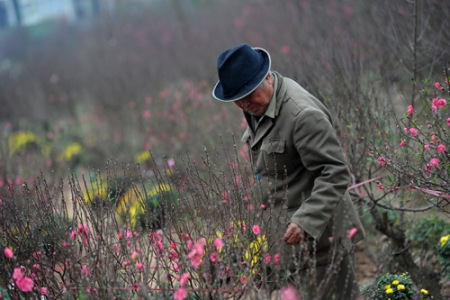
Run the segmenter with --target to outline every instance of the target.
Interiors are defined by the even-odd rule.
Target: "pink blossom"
[[[288,285],[283,287],[282,287],[280,291],[280,295],[282,300],[300,300],[299,295],[296,289],[293,285]]]
[[[266,253],[264,256],[264,264],[269,264],[271,260],[271,258],[270,254]]]
[[[429,163],[432,167],[433,166],[438,167],[439,163],[439,160],[436,158],[432,158]]]
[[[14,257],[14,253],[13,252],[10,248],[6,247],[5,246],[4,253],[6,257],[6,258],[10,259]]]
[[[450,126],[450,118],[447,118],[447,125]]]
[[[430,148],[431,147],[427,144],[425,144],[424,147],[425,150],[429,150]]]
[[[196,243],[195,246],[195,250],[196,254],[202,256],[204,253],[204,245],[201,243]]]
[[[131,264],[130,260],[126,260],[122,262],[122,265],[125,267],[129,266]]]
[[[380,156],[379,158],[378,156],[378,161],[381,166],[385,166],[386,164],[386,160],[384,156]]]
[[[126,238],[129,239],[133,237],[133,234],[131,230],[127,229],[126,232]]]
[[[241,276],[240,279],[240,281],[242,285],[246,285],[246,284],[248,280],[246,276]]]
[[[266,210],[266,205],[265,204],[261,204],[260,208],[262,209],[260,210]]]
[[[412,105],[410,105],[409,104],[408,109],[407,111],[409,115],[412,115],[414,113],[414,109]]]
[[[440,108],[445,106],[446,104],[446,100],[441,98],[434,98],[432,101],[432,108],[433,112],[437,113],[437,110]]]
[[[260,228],[260,226],[258,225],[253,225],[252,230],[255,235],[259,235],[261,233]]]
[[[130,256],[130,257],[133,262],[137,262],[139,259],[139,253],[137,251],[133,251]]]
[[[189,279],[189,273],[183,273],[181,276],[180,280],[179,281],[180,286],[183,287],[186,285]]]
[[[221,250],[223,246],[223,242],[220,238],[216,238],[213,243],[217,250]]]
[[[143,263],[140,262],[136,264],[136,268],[140,271],[141,271],[145,268],[144,267]]]
[[[81,274],[86,277],[89,277],[90,275],[90,269],[88,267],[84,266],[83,266],[81,270]]]
[[[187,296],[187,290],[184,288],[181,288],[177,289],[174,293],[173,298],[174,296],[174,300],[182,300],[186,298]]]
[[[351,238],[357,233],[358,229],[355,227],[353,227],[349,232],[347,237],[350,238]]]
[[[71,231],[71,236],[70,237],[72,240],[75,239],[75,238],[77,234],[78,233],[74,230]]]
[[[209,255],[211,256],[209,256],[211,261],[214,262],[218,261],[219,259],[219,254],[216,252],[214,252]]]
[[[377,183],[377,187],[379,190],[383,190],[383,185],[381,183]]]
[[[280,262],[280,257],[279,253],[277,253],[273,256],[273,260],[275,264],[279,264]]]
[[[439,146],[438,144],[437,151],[440,153],[442,153],[446,151],[446,149],[445,145],[441,144]]]
[[[400,145],[399,143],[400,147],[404,147],[406,142],[404,141],[406,140],[401,140]]]
[[[172,159],[167,160],[167,164],[169,168],[173,168],[175,165],[175,160],[171,158]]]
[[[46,287],[41,287],[40,291],[42,295],[48,295],[48,291]]]
[[[19,289],[24,292],[28,292],[32,291],[33,287],[34,287],[34,283],[32,279],[28,277],[23,277],[16,280],[16,284]]]
[[[19,279],[23,277],[23,275],[21,267],[17,268],[14,268],[13,275],[13,279],[15,280]]]
[[[409,132],[413,137],[416,136],[417,136],[418,132],[418,130],[414,128],[410,128],[409,131]]]
[[[439,82],[435,82],[435,85],[436,89],[441,90],[442,88],[440,83]]]
[[[197,268],[199,267],[202,261],[200,256],[196,256],[191,259],[191,263],[192,267]]]

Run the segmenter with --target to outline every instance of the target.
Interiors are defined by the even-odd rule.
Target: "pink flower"
[[[435,85],[436,89],[441,90],[442,88],[439,82],[435,82]]]
[[[438,167],[439,163],[439,160],[436,158],[432,158],[429,163],[432,167],[433,166]]]
[[[349,232],[347,237],[350,238],[351,238],[357,233],[358,229],[354,227],[349,231]]]
[[[184,288],[181,288],[177,289],[174,293],[173,298],[174,296],[174,300],[182,300],[186,298],[187,296],[187,290]]]
[[[187,283],[189,279],[189,273],[183,273],[181,276],[179,283],[181,287],[185,286]]]
[[[125,268],[126,267],[130,265],[131,264],[130,260],[125,260],[127,261],[123,261],[122,264]]]
[[[279,253],[277,253],[273,256],[273,260],[275,264],[279,264],[280,262],[280,257]]]
[[[414,109],[412,105],[410,105],[409,104],[408,109],[407,111],[409,115],[412,115],[414,113]]]
[[[8,259],[12,259],[14,257],[14,253],[13,252],[10,248],[6,247],[5,246],[4,253],[5,255]]]
[[[438,144],[437,151],[440,153],[442,153],[446,151],[446,149],[445,145],[441,144],[439,146]]]
[[[287,286],[282,287],[280,291],[280,295],[282,300],[300,300],[299,295],[295,287],[291,285],[287,285]]]
[[[219,257],[219,254],[216,252],[214,252],[210,254],[210,259],[213,263],[214,262],[218,261]]]
[[[252,230],[255,235],[259,235],[261,233],[260,228],[260,226],[258,225],[253,225]]]
[[[141,271],[145,268],[144,267],[143,263],[140,263],[140,262],[136,264],[136,268],[140,271]]]
[[[74,230],[71,231],[71,236],[70,237],[72,240],[75,239],[75,238],[77,234],[78,233]]]
[[[269,264],[271,260],[271,258],[270,254],[266,253],[264,257],[264,264]]]
[[[202,243],[197,243],[196,242],[195,247],[196,254],[202,256],[204,253],[204,244]]]
[[[196,256],[191,259],[191,264],[194,268],[198,268],[200,266],[201,262],[201,258],[200,256]]]
[[[21,268],[15,268],[13,272],[13,279],[15,280],[19,279],[23,277],[23,274]]]
[[[131,230],[127,229],[126,232],[126,238],[129,239],[133,237],[133,234]]]
[[[447,125],[450,126],[450,118],[447,118]]]
[[[48,291],[46,287],[41,287],[40,291],[42,295],[48,295]]]
[[[427,144],[425,144],[424,147],[425,150],[429,150],[430,148],[431,147]]]
[[[28,292],[32,291],[33,287],[34,287],[34,283],[32,279],[28,277],[23,277],[16,280],[16,284],[19,289],[24,292]]]
[[[130,256],[130,257],[133,262],[137,262],[139,259],[139,253],[137,251],[133,251]]]
[[[213,243],[217,250],[221,250],[223,246],[223,242],[220,238],[216,238]]]
[[[266,205],[265,204],[261,204],[260,208],[262,209],[260,210],[266,210]]]
[[[90,269],[88,267],[84,266],[83,266],[81,270],[81,274],[86,277],[89,277],[90,275]]]
[[[434,98],[432,101],[432,110],[436,113],[438,109],[445,106],[446,104],[446,100],[441,98]]]
[[[400,143],[400,147],[404,147],[406,142],[404,141],[406,140],[402,140]]]
[[[169,168],[173,168],[175,165],[175,160],[171,158],[172,159],[167,160],[167,163]]]
[[[409,131],[409,133],[413,136],[417,136],[418,132],[418,130],[414,128],[410,128]]]
[[[378,161],[381,166],[385,166],[386,164],[386,160],[384,156],[380,156],[379,158],[378,156]]]
[[[240,281],[242,285],[245,285],[246,284],[248,280],[246,276],[241,276]]]

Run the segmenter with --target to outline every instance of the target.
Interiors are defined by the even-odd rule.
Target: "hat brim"
[[[217,100],[223,102],[233,102],[241,99],[245,97],[254,91],[263,81],[270,70],[271,65],[271,61],[270,54],[264,48],[253,47],[252,49],[261,53],[263,57],[263,63],[258,73],[251,82],[246,85],[246,88],[240,91],[234,95],[230,97],[225,97],[222,84],[221,84],[220,80],[218,81],[213,89],[212,96]]]

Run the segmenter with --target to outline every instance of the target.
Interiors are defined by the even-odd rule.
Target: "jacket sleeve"
[[[323,111],[317,109],[309,108],[300,112],[295,120],[294,133],[294,142],[304,167],[314,175],[314,184],[310,196],[304,200],[302,204],[296,212],[292,215],[291,221],[297,224],[307,233],[316,239],[320,238],[326,227],[332,218],[340,201],[343,201],[350,179],[349,174],[335,130],[329,118]]]

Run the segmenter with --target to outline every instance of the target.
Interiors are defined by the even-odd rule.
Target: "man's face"
[[[244,111],[252,115],[259,116],[264,114],[269,104],[273,94],[273,78],[269,73],[263,81],[252,93],[241,99],[233,102]]]

